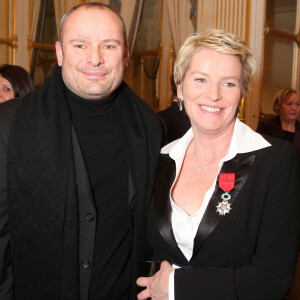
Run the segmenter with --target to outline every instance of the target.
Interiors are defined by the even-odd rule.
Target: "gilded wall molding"
[[[8,45],[8,46],[12,48],[12,63],[16,65],[16,51],[18,47],[18,38],[16,32],[16,5],[17,7],[16,0],[14,0],[9,2],[9,0],[5,0],[4,5],[5,9],[4,28],[6,38],[0,38],[0,44]],[[6,62],[9,63],[9,60],[8,49],[5,55],[6,57]],[[13,9],[12,18],[10,18],[11,14],[10,15],[10,10],[11,4],[13,5]],[[11,28],[11,36],[10,33],[10,26]]]

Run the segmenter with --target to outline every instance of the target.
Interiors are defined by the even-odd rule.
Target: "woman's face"
[[[2,103],[6,101],[14,98],[14,94],[13,89],[9,81],[6,79],[0,74],[0,103]]]
[[[279,110],[280,118],[287,122],[295,122],[298,117],[300,114],[300,98],[298,94],[294,93],[290,95],[290,96],[285,102],[284,100],[279,108]]]
[[[228,130],[232,130],[234,125],[237,109],[240,103],[242,93],[241,90],[242,68],[241,62],[237,56],[222,53],[206,48],[200,48],[192,57],[183,82],[178,85],[178,97],[184,100],[185,109],[190,119],[194,130],[202,133],[216,135],[221,134]]]

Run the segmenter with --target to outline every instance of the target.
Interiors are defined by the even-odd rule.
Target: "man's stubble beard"
[[[62,74],[63,80],[66,85],[72,92],[80,97],[81,97],[88,100],[99,100],[104,99],[110,96],[118,87],[121,84],[123,76],[117,83],[113,88],[114,82],[114,80],[111,76],[108,81],[103,86],[100,81],[100,83],[98,83],[98,87],[90,87],[89,89],[89,84],[83,84],[78,75],[75,78],[79,79],[75,81],[73,76],[73,79],[68,72],[64,72],[66,67],[62,66]],[[95,82],[99,82],[96,79]]]

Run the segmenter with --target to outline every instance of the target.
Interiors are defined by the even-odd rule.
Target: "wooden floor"
[[[288,295],[287,295],[285,299],[292,300],[300,300],[300,252],[299,250],[298,255],[297,263],[296,267],[294,279],[293,283]]]

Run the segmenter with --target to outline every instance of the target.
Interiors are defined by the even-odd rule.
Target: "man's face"
[[[89,8],[81,8],[72,13],[65,22],[63,30],[62,43],[56,42],[56,52],[58,63],[62,68],[62,74],[64,82],[71,91],[80,96],[86,99],[102,99],[108,97],[120,84],[123,78],[126,64],[128,59],[128,46],[125,50],[121,21],[112,11]]]

